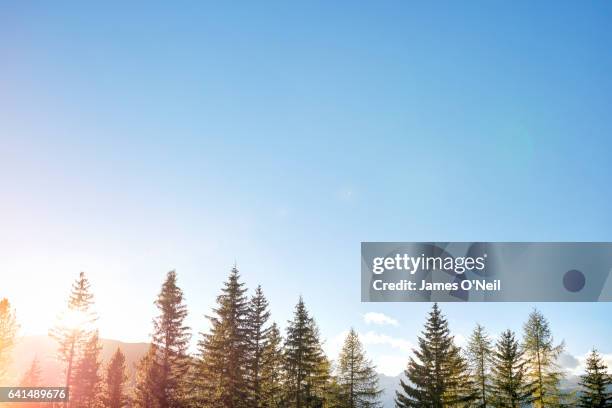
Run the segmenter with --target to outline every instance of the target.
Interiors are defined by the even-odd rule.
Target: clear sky
[[[64,304],[68,288],[81,269],[89,274],[96,296],[102,337],[145,342],[150,330],[154,299],[166,271],[176,268],[191,312],[189,322],[196,332],[207,328],[204,318],[235,260],[250,288],[260,283],[270,299],[274,319],[285,324],[300,293],[316,318],[331,351],[338,336],[352,325],[365,336],[369,351],[384,372],[392,373],[405,363],[396,357],[415,342],[429,304],[360,304],[359,286],[360,241],[612,241],[611,185],[612,100],[612,2],[333,2],[235,2],[125,3],[4,2],[0,7],[0,292],[16,306],[24,334],[45,333]],[[580,357],[594,345],[612,356],[612,304],[541,304],[558,339],[565,339],[569,353]],[[455,332],[466,337],[477,320],[496,334],[507,327],[519,330],[533,304],[443,304]],[[366,324],[365,313],[380,312],[397,320],[397,325]]]

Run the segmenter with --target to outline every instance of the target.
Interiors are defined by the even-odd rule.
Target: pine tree
[[[37,357],[35,357],[27,371],[24,373],[20,382],[20,387],[35,387],[41,385],[41,371],[39,361]]]
[[[366,357],[362,345],[356,332],[351,328],[344,342],[339,358],[337,372],[337,380],[339,387],[341,398],[343,408],[371,408],[380,406],[379,397],[382,392],[378,387],[378,376],[373,365]]]
[[[94,302],[90,284],[83,271],[81,272],[78,279],[73,283],[69,297],[67,308],[59,317],[56,326],[50,330],[49,335],[59,343],[59,359],[66,365],[65,370],[66,379],[65,381],[66,387],[71,388],[74,375],[74,368],[86,343],[92,336],[94,330],[93,323],[98,319],[92,308]]]
[[[268,302],[263,293],[261,286],[258,286],[248,306],[248,310],[246,322],[248,341],[248,360],[247,364],[248,368],[249,406],[255,408],[263,407],[262,384],[262,358],[265,347],[265,342],[269,329],[266,325],[270,315],[268,308]]]
[[[525,366],[526,362],[523,357],[523,352],[520,347],[518,340],[515,339],[515,334],[510,330],[506,330],[501,335],[496,344],[495,350],[492,355],[492,388],[494,396],[492,399],[495,407],[502,408],[519,408],[530,402],[531,389],[532,385],[527,383]]]
[[[98,332],[96,330],[84,346],[80,358],[74,368],[74,373],[73,384],[70,390],[70,403],[72,407],[85,408],[93,408],[97,406],[101,394],[100,357],[101,346],[99,340]]]
[[[322,404],[322,399],[321,391],[327,381],[329,365],[322,351],[317,327],[314,321],[309,315],[301,296],[295,309],[293,320],[288,322],[284,351],[285,372],[287,377],[286,392],[287,390],[286,401],[289,407],[302,408],[316,407]]]
[[[478,398],[475,402],[477,407],[486,408],[488,404],[490,390],[489,389],[489,380],[491,349],[491,342],[484,328],[478,323],[471,335],[467,348],[467,356],[470,364],[474,379],[478,389]]]
[[[472,403],[476,400],[479,394],[477,386],[475,385],[469,369],[469,365],[467,361],[463,356],[460,348],[453,344],[446,362],[447,369],[446,390],[443,395],[443,399],[445,407],[472,407]]]
[[[555,345],[548,322],[544,316],[538,311],[534,310],[530,315],[528,320],[524,326],[523,348],[525,353],[528,381],[534,383],[534,390],[532,396],[535,408],[542,408],[562,405],[562,401],[564,397],[559,388],[560,381],[563,377],[563,373],[559,368],[556,362],[558,357],[564,348],[563,344]]]
[[[151,353],[146,356],[149,360],[142,364],[154,372],[149,374],[143,373],[142,377],[146,379],[146,383],[141,385],[152,395],[155,402],[155,406],[159,408],[174,408],[181,407],[185,404],[187,383],[186,378],[190,362],[187,352],[190,338],[190,328],[184,325],[184,321],[187,315],[187,309],[184,303],[183,292],[177,285],[176,271],[169,271],[154,305],[159,309],[159,314],[153,321],[154,328],[152,336],[152,342]]]
[[[460,353],[460,349],[454,345],[447,323],[436,302],[433,306],[421,337],[418,338],[419,348],[414,351],[416,358],[411,357],[405,375],[410,383],[400,380],[402,391],[396,393],[396,403],[399,408],[416,407],[423,407],[438,408],[467,405],[475,397],[467,371],[467,366]]]
[[[612,393],[609,391],[612,386],[612,379],[607,371],[607,367],[597,350],[594,348],[587,358],[586,363],[586,372],[581,378],[580,384],[582,388],[582,392],[579,398],[579,406],[585,408],[608,408],[612,407]]]
[[[8,367],[11,361],[11,355],[15,343],[18,326],[16,319],[15,311],[11,307],[9,300],[5,298],[0,301],[0,386],[6,381]]]
[[[159,377],[158,367],[155,363],[155,360],[158,354],[157,347],[153,344],[151,344],[145,356],[143,356],[136,366],[136,373],[135,384],[131,400],[133,408],[159,408],[158,401],[156,397],[151,391],[152,386],[155,384],[155,379]]]
[[[126,373],[126,361],[125,356],[118,347],[108,364],[106,371],[104,395],[104,406],[108,408],[123,408],[128,406],[128,401],[125,388],[128,377]]]
[[[207,316],[211,324],[210,334],[203,334],[198,344],[200,355],[200,360],[196,372],[196,388],[200,403],[207,407],[216,408],[237,408],[248,407],[248,398],[247,367],[249,360],[249,328],[247,324],[247,319],[249,311],[245,291],[244,284],[240,282],[240,274],[235,266],[231,271],[228,279],[225,283],[221,293],[217,298],[217,306],[214,310],[214,316]]]
[[[284,375],[283,370],[283,357],[282,338],[278,326],[274,322],[266,333],[261,362],[261,390],[263,406],[269,408],[282,408]]]

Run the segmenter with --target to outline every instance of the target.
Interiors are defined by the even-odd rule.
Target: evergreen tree
[[[414,350],[415,358],[411,357],[405,374],[410,383],[400,380],[402,391],[396,393],[396,403],[399,408],[416,407],[440,408],[452,406],[467,406],[475,397],[471,382],[468,376],[466,364],[460,353],[460,349],[454,345],[447,323],[436,302],[433,307],[421,336],[418,338],[419,348]]]
[[[283,397],[283,384],[284,380],[283,365],[283,357],[282,338],[278,326],[274,322],[267,332],[261,360],[261,390],[263,406],[267,408],[278,408],[282,407]]]
[[[155,402],[155,407],[162,408],[176,408],[185,406],[187,384],[186,377],[190,362],[187,352],[190,338],[190,328],[184,325],[184,321],[187,315],[187,309],[184,303],[183,292],[177,285],[176,271],[169,271],[155,302],[156,306],[159,310],[159,315],[153,320],[154,330],[152,336],[152,346],[150,352],[146,357],[150,361],[145,361],[142,366],[154,372],[141,375],[147,382],[141,385],[152,395]]]
[[[502,408],[519,408],[530,402],[530,395],[532,394],[531,385],[526,383],[526,370],[525,366],[526,362],[523,357],[523,352],[520,347],[519,343],[514,334],[511,330],[506,330],[501,335],[496,344],[495,350],[492,355],[492,386],[494,398],[492,398],[495,407]]]
[[[286,402],[290,407],[301,408],[307,408],[321,406],[323,398],[321,392],[327,380],[329,365],[322,351],[317,327],[314,321],[309,315],[301,296],[295,309],[293,320],[288,322],[287,333],[284,350],[284,358],[286,378]]]
[[[143,356],[136,366],[136,373],[135,384],[131,401],[134,408],[159,408],[157,397],[150,391],[154,383],[155,385],[155,379],[159,376],[158,367],[155,363],[158,352],[155,345],[151,344],[145,356]]]
[[[563,377],[563,373],[559,368],[556,362],[557,358],[563,350],[563,344],[555,345],[548,322],[544,316],[538,311],[534,310],[530,315],[528,320],[524,326],[523,348],[525,353],[528,382],[534,382],[532,398],[535,408],[542,408],[562,405],[564,396],[559,389],[559,385],[560,381]]]
[[[268,302],[263,293],[261,286],[258,286],[248,306],[248,310],[246,322],[248,341],[248,365],[249,405],[253,408],[263,408],[262,381],[262,360],[266,339],[269,329],[266,325],[270,315],[268,308]]]
[[[579,406],[585,408],[608,408],[612,407],[612,393],[609,391],[612,386],[612,379],[607,371],[607,367],[597,350],[593,349],[587,358],[586,363],[586,372],[581,378],[580,384],[582,388],[582,392],[579,398]]]
[[[35,387],[41,385],[41,371],[39,361],[37,357],[35,357],[27,371],[24,373],[20,382],[20,387]]]
[[[344,342],[339,358],[337,372],[337,381],[339,388],[343,408],[368,408],[380,406],[379,397],[382,392],[378,387],[378,376],[373,365],[366,357],[362,345],[356,332],[351,328]]]
[[[122,353],[120,348],[117,348],[108,365],[106,370],[104,396],[104,406],[108,408],[123,408],[128,406],[128,401],[125,388],[128,378],[126,372],[126,364],[125,355]]]
[[[15,312],[12,308],[8,299],[5,298],[0,300],[0,385],[3,385],[6,380],[8,367],[11,361],[12,351],[15,343],[18,326],[16,319]]]
[[[90,284],[83,271],[81,272],[77,280],[73,283],[68,301],[67,308],[59,317],[56,326],[50,330],[49,335],[59,343],[59,358],[65,365],[65,381],[66,387],[71,388],[74,372],[74,368],[87,341],[91,339],[94,331],[93,323],[98,319],[92,308],[94,302]]]
[[[96,330],[85,344],[80,358],[74,368],[74,376],[70,392],[70,403],[72,407],[85,408],[93,408],[97,406],[101,393],[100,356],[101,346],[99,342],[98,332]]]
[[[489,379],[491,352],[491,342],[483,326],[478,323],[471,335],[467,348],[467,356],[470,364],[474,379],[478,389],[478,397],[475,402],[477,407],[486,408],[488,404],[490,390],[489,389]]]
[[[221,293],[217,298],[217,307],[213,310],[215,315],[208,317],[211,324],[210,333],[204,334],[199,342],[200,360],[196,373],[196,388],[201,404],[207,407],[216,408],[248,408],[248,384],[247,380],[249,356],[249,328],[247,321],[249,310],[244,285],[240,280],[240,274],[235,266],[231,271],[228,279],[225,283]]]

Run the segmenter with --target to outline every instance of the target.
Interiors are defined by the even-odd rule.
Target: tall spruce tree
[[[414,407],[422,407],[439,408],[455,406],[467,406],[475,397],[473,388],[467,370],[467,365],[461,354],[461,350],[455,346],[448,327],[448,322],[442,314],[436,302],[425,324],[425,328],[418,340],[419,348],[414,350],[415,358],[411,356],[407,368],[404,373],[409,382],[400,379],[401,392],[396,392],[396,405],[401,408]]]
[[[267,332],[261,360],[261,393],[263,402],[262,406],[269,408],[281,408],[283,405],[283,386],[284,382],[283,361],[283,348],[282,344],[283,340],[277,325],[273,323]]]
[[[100,401],[101,393],[100,357],[101,346],[99,340],[98,332],[96,330],[86,342],[84,346],[80,357],[74,368],[74,375],[73,384],[70,390],[70,403],[72,407],[85,408],[93,408],[97,406]]]
[[[579,406],[585,408],[608,408],[612,407],[612,379],[607,371],[607,367],[597,350],[593,349],[586,359],[586,372],[581,378],[580,385],[582,389],[579,398]]]
[[[214,310],[214,316],[208,316],[211,326],[210,332],[203,335],[198,344],[200,355],[200,359],[196,372],[196,388],[200,405],[212,408],[248,408],[249,389],[247,380],[249,357],[249,328],[247,321],[249,310],[244,285],[240,280],[239,270],[235,266],[231,271],[228,279],[225,283],[221,293],[217,298],[217,306]]]
[[[488,405],[490,390],[490,377],[489,379],[491,356],[491,341],[483,326],[477,324],[470,337],[467,349],[467,355],[471,370],[473,374],[474,381],[478,390],[478,397],[475,402],[477,407],[486,408]]]
[[[373,365],[366,357],[360,340],[356,332],[351,328],[345,340],[339,356],[337,371],[337,382],[339,387],[341,408],[367,408],[380,407],[379,398],[382,392],[378,387],[378,376]]]
[[[57,341],[59,346],[58,352],[59,358],[65,365],[65,381],[66,387],[71,388],[74,375],[74,368],[87,341],[92,338],[94,331],[93,325],[97,319],[97,316],[93,310],[93,295],[91,291],[91,284],[82,271],[72,286],[67,305],[67,309],[59,315],[56,325],[49,332],[49,336]]]
[[[128,400],[126,392],[126,383],[128,379],[126,371],[126,359],[120,348],[118,347],[108,363],[106,370],[103,402],[106,408],[123,408],[128,406]]]
[[[311,318],[305,306],[301,296],[295,308],[294,317],[288,324],[284,350],[284,358],[286,378],[286,407],[306,408],[322,406],[323,397],[321,393],[327,380],[328,363],[322,351],[318,330],[313,318]]]
[[[263,293],[259,285],[249,303],[246,322],[248,343],[248,370],[247,374],[249,398],[249,406],[253,408],[259,408],[264,407],[263,403],[262,386],[262,361],[266,339],[269,329],[266,325],[270,315],[268,308],[269,304]]]
[[[15,312],[11,307],[10,303],[7,298],[0,299],[0,385],[11,385],[9,384],[3,384],[6,380],[8,368],[11,362],[12,352],[15,344],[18,327]]]
[[[515,334],[510,330],[506,330],[501,335],[497,342],[492,355],[492,361],[491,384],[494,397],[492,399],[494,406],[500,408],[519,408],[532,401],[530,397],[532,393],[532,384],[527,384],[525,362],[519,342],[515,338]]]
[[[159,408],[158,399],[151,391],[153,384],[155,384],[155,380],[159,375],[159,366],[155,363],[158,353],[156,346],[152,343],[148,349],[147,353],[140,360],[136,366],[135,384],[132,392],[131,403],[134,408]]]
[[[564,396],[559,387],[560,380],[563,378],[563,372],[559,367],[556,360],[564,348],[563,344],[555,345],[553,337],[547,320],[537,309],[530,313],[528,320],[524,325],[523,348],[527,362],[527,374],[528,382],[534,382],[532,397],[534,406],[538,408],[554,407],[563,405]]]
[[[176,408],[183,407],[187,398],[186,393],[187,382],[186,377],[190,362],[187,352],[191,335],[190,328],[185,325],[185,320],[188,312],[185,304],[182,290],[177,286],[177,276],[174,270],[168,273],[157,298],[155,304],[159,311],[159,315],[153,321],[152,347],[150,353],[145,357],[151,359],[142,363],[155,373],[141,376],[146,379],[146,391],[152,395],[155,401],[155,408]]]

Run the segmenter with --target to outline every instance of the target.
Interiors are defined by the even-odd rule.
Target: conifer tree
[[[262,358],[265,347],[265,342],[269,329],[266,325],[270,315],[268,308],[268,302],[263,293],[261,286],[258,286],[248,306],[246,322],[248,345],[248,377],[249,405],[253,408],[259,408],[263,407],[262,383]]]
[[[28,369],[23,375],[20,382],[20,387],[35,387],[41,385],[41,371],[39,361],[36,356],[32,361],[31,365]]]
[[[319,406],[322,402],[321,390],[323,389],[328,376],[329,364],[322,351],[317,327],[314,319],[310,317],[301,296],[295,309],[293,320],[288,322],[284,351],[284,358],[286,378],[286,398],[288,406],[298,408],[306,408]]]
[[[346,338],[338,360],[337,375],[337,382],[339,386],[341,408],[371,408],[380,406],[379,397],[382,392],[378,387],[378,376],[373,365],[366,357],[360,340],[356,332],[351,328]]]
[[[104,397],[103,399],[105,408],[123,408],[128,406],[128,401],[126,393],[126,383],[128,379],[126,372],[126,359],[120,348],[118,347],[108,364],[106,371],[105,380]]]
[[[59,343],[59,358],[65,365],[65,381],[66,387],[71,388],[74,373],[74,368],[87,341],[91,339],[94,331],[93,324],[98,318],[92,308],[94,302],[91,290],[91,285],[86,277],[84,272],[80,272],[79,276],[72,286],[68,301],[67,308],[59,317],[55,327],[50,330],[49,335]]]
[[[468,376],[466,364],[460,353],[460,349],[454,345],[453,338],[450,333],[447,322],[436,303],[433,307],[421,336],[418,338],[419,348],[414,350],[415,358],[411,357],[407,368],[404,373],[410,383],[400,380],[401,392],[396,392],[396,403],[399,408],[416,407],[425,407],[438,408],[467,405],[475,396]]]
[[[133,408],[159,408],[158,400],[151,390],[155,380],[159,375],[158,371],[159,367],[155,364],[155,360],[158,353],[156,346],[151,344],[145,356],[143,356],[136,366],[136,376],[131,401]]]
[[[535,408],[543,408],[561,405],[564,397],[559,388],[560,381],[563,377],[563,373],[559,368],[557,364],[557,359],[564,347],[563,344],[555,345],[548,321],[538,310],[534,310],[529,316],[528,320],[524,326],[523,348],[525,353],[528,382],[534,382],[532,398]]]
[[[82,351],[80,358],[74,368],[74,376],[70,392],[70,403],[72,407],[85,408],[95,408],[99,402],[101,394],[100,355],[101,347],[97,331],[96,330],[85,344]]]
[[[274,322],[267,332],[261,360],[261,390],[263,406],[269,408],[282,408],[284,375],[283,370],[283,355],[282,338],[278,326]]]
[[[467,349],[467,355],[473,375],[478,391],[478,397],[475,402],[477,407],[486,408],[488,404],[490,389],[489,388],[490,383],[489,379],[491,352],[491,342],[483,326],[477,324],[470,337]]]
[[[200,353],[200,361],[196,370],[196,389],[200,403],[207,407],[216,408],[247,408],[249,392],[247,377],[247,367],[249,360],[249,328],[247,324],[247,319],[249,311],[244,285],[240,280],[240,274],[235,266],[231,271],[228,279],[225,283],[221,293],[217,298],[217,306],[214,310],[214,316],[208,316],[212,327],[208,334],[203,334],[198,346]]]
[[[149,359],[141,364],[154,372],[148,374],[144,373],[141,377],[145,379],[146,383],[141,385],[152,395],[155,402],[155,407],[162,408],[174,408],[181,407],[185,404],[187,383],[186,378],[190,362],[187,352],[190,338],[190,328],[185,325],[184,321],[187,315],[187,309],[184,303],[183,292],[177,285],[177,276],[175,271],[169,271],[156,300],[155,304],[159,310],[159,314],[153,321],[154,328],[152,336],[152,346],[149,354],[145,357]]]
[[[523,352],[520,347],[518,340],[515,339],[515,334],[510,330],[506,330],[501,335],[497,342],[492,355],[492,388],[494,396],[492,399],[495,407],[502,408],[519,408],[530,402],[531,388],[532,385],[527,383],[525,366],[526,362],[523,357]]]
[[[608,373],[607,368],[601,356],[594,348],[587,358],[586,363],[586,372],[581,378],[580,384],[583,389],[579,398],[579,406],[585,408],[608,408],[612,407],[612,392],[609,391],[612,387],[612,379]]]
[[[0,385],[3,385],[6,379],[8,367],[11,361],[12,351],[15,343],[18,327],[15,312],[12,308],[8,299],[5,298],[0,300]]]

